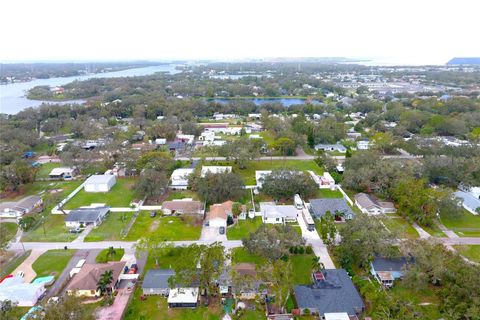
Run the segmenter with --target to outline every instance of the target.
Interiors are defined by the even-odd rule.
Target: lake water
[[[242,98],[236,99],[224,99],[219,98],[215,99],[208,99],[208,101],[213,101],[217,103],[223,104],[227,104],[232,101],[239,100],[245,101],[249,101],[253,102],[257,106],[265,104],[279,103],[286,107],[289,107],[293,105],[305,104],[306,99],[296,98],[248,98],[240,99]],[[313,104],[320,104],[321,102],[317,100],[311,100],[310,103]]]
[[[168,72],[172,74],[180,72],[181,71],[175,69],[176,65],[170,64],[166,65],[154,66],[130,69],[119,71],[94,74],[82,76],[53,78],[47,79],[38,79],[28,82],[16,83],[4,85],[0,85],[0,113],[15,114],[24,109],[41,105],[45,101],[30,100],[25,97],[26,92],[32,88],[38,86],[61,86],[76,80],[87,80],[93,78],[105,78],[122,77],[143,76],[153,74],[157,72]],[[47,101],[47,103],[65,104],[68,103],[83,103],[83,100],[75,100],[73,101],[67,101],[57,102]]]

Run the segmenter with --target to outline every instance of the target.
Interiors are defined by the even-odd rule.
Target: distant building
[[[108,192],[116,183],[116,179],[114,175],[91,175],[84,183],[84,188],[85,192]]]
[[[479,214],[480,213],[476,210],[479,210],[480,206],[480,199],[476,197],[471,193],[459,190],[454,193],[455,197],[459,198],[462,204],[462,205],[466,210],[475,215]]]
[[[195,169],[193,168],[181,168],[174,170],[171,176],[171,182],[170,187],[173,189],[184,190],[188,188],[189,177],[194,173]]]
[[[318,144],[314,146],[314,149],[317,151],[321,150],[324,151],[335,151],[343,153],[346,153],[347,149],[347,148],[340,144]]]
[[[395,213],[396,211],[395,207],[393,203],[388,201],[379,201],[374,197],[364,193],[360,193],[355,196],[355,203],[360,210],[364,213],[371,215],[385,214],[390,213]]]
[[[358,141],[357,144],[357,149],[360,150],[368,150],[370,147],[370,141],[366,140],[361,140],[363,141]]]

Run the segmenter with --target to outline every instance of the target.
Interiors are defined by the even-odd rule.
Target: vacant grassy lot
[[[74,209],[83,206],[88,206],[93,203],[104,203],[109,206],[114,207],[129,207],[130,203],[135,198],[135,194],[133,187],[136,181],[135,179],[117,179],[116,183],[109,192],[86,192],[82,190],[78,193],[69,201],[65,204],[64,209]]]
[[[61,196],[67,195],[77,187],[81,184],[81,181],[38,181],[22,186],[20,192],[8,197],[2,199],[2,201],[14,201],[29,195],[34,195],[42,193],[47,190],[55,190],[60,192],[59,196],[61,201]]]
[[[136,240],[153,233],[157,234],[166,241],[189,240],[198,240],[200,237],[202,225],[201,216],[195,216],[184,215],[180,216],[168,216],[162,217],[158,216],[154,218],[150,217],[149,212],[144,211],[140,213],[125,240],[131,241]]]
[[[7,241],[9,241],[15,237],[18,227],[18,226],[16,223],[12,222],[4,222],[0,223],[0,234],[3,236],[1,237]]]
[[[242,220],[238,220],[235,224],[227,228],[227,236],[228,240],[240,240],[244,238],[249,236],[249,234],[254,232],[262,225],[262,221],[261,217],[256,217],[253,219]]]
[[[41,255],[32,265],[33,270],[37,273],[37,277],[48,276],[53,275],[56,279],[61,274],[74,254],[76,250],[65,250],[62,249],[58,250],[50,250]]]
[[[22,240],[26,242],[40,242],[44,241],[47,242],[68,242],[74,240],[78,235],[69,233],[67,227],[65,226],[64,215],[60,214],[47,214],[44,219],[44,223],[40,222],[36,228],[28,232],[23,234]],[[37,219],[42,219],[39,215]]]
[[[267,263],[267,260],[259,256],[251,254],[244,248],[242,247],[238,247],[240,248],[233,248],[231,252],[232,256],[232,262],[233,264],[238,263],[254,263],[258,265],[262,264]]]
[[[457,218],[453,218],[442,216],[441,221],[447,228],[453,231],[462,237],[480,237],[480,215],[474,215],[464,209],[462,216]]]
[[[96,258],[96,262],[99,263],[105,263],[111,261],[120,261],[124,254],[124,249],[116,248],[114,248],[115,252],[115,254],[108,257],[108,261],[107,258],[107,254],[109,249],[104,249],[100,252]]]
[[[464,256],[470,260],[480,263],[480,245],[466,245],[462,246],[454,246],[454,247],[460,254]]]
[[[397,215],[388,215],[390,216],[380,219],[388,229],[393,232],[398,233],[401,238],[415,239],[419,237],[417,231],[413,228],[411,224],[409,223],[403,218]]]
[[[112,241],[117,240],[121,240],[126,228],[134,213],[132,212],[121,213],[115,212],[110,212],[105,220],[98,227],[93,229],[85,238],[86,243],[87,242],[103,241],[107,240]]]
[[[170,201],[174,200],[187,198],[191,198],[194,200],[198,200],[198,195],[194,191],[188,190],[178,190],[176,191],[172,191],[168,196],[165,201]]]
[[[247,168],[241,170],[233,161],[216,161],[206,162],[205,165],[227,165],[233,167],[233,171],[241,175],[244,179],[246,185],[256,185],[255,171],[260,170],[272,170],[279,169],[296,170],[301,171],[310,170],[318,174],[323,174],[323,169],[318,166],[313,160],[274,160],[270,161],[251,161],[247,163]]]
[[[317,195],[320,198],[343,198],[343,194],[339,191],[337,190],[323,189],[319,189]]]

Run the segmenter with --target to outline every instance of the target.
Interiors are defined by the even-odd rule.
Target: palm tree
[[[116,253],[116,251],[113,246],[112,246],[108,248],[106,255],[106,261],[104,262],[108,262],[109,260],[109,258],[114,257]]]
[[[321,262],[319,257],[315,256],[312,260],[312,268],[316,271],[324,270],[325,268],[324,264]]]
[[[113,280],[113,271],[111,270],[107,270],[109,271],[106,271],[101,275],[99,280],[97,284],[97,290],[101,291],[100,292],[100,295],[104,295],[106,293],[110,293],[109,288],[109,287]]]

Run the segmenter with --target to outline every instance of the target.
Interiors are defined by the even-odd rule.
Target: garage
[[[115,176],[111,175],[92,175],[86,180],[84,184],[84,188],[85,192],[108,192],[115,185],[116,181],[116,180]]]

